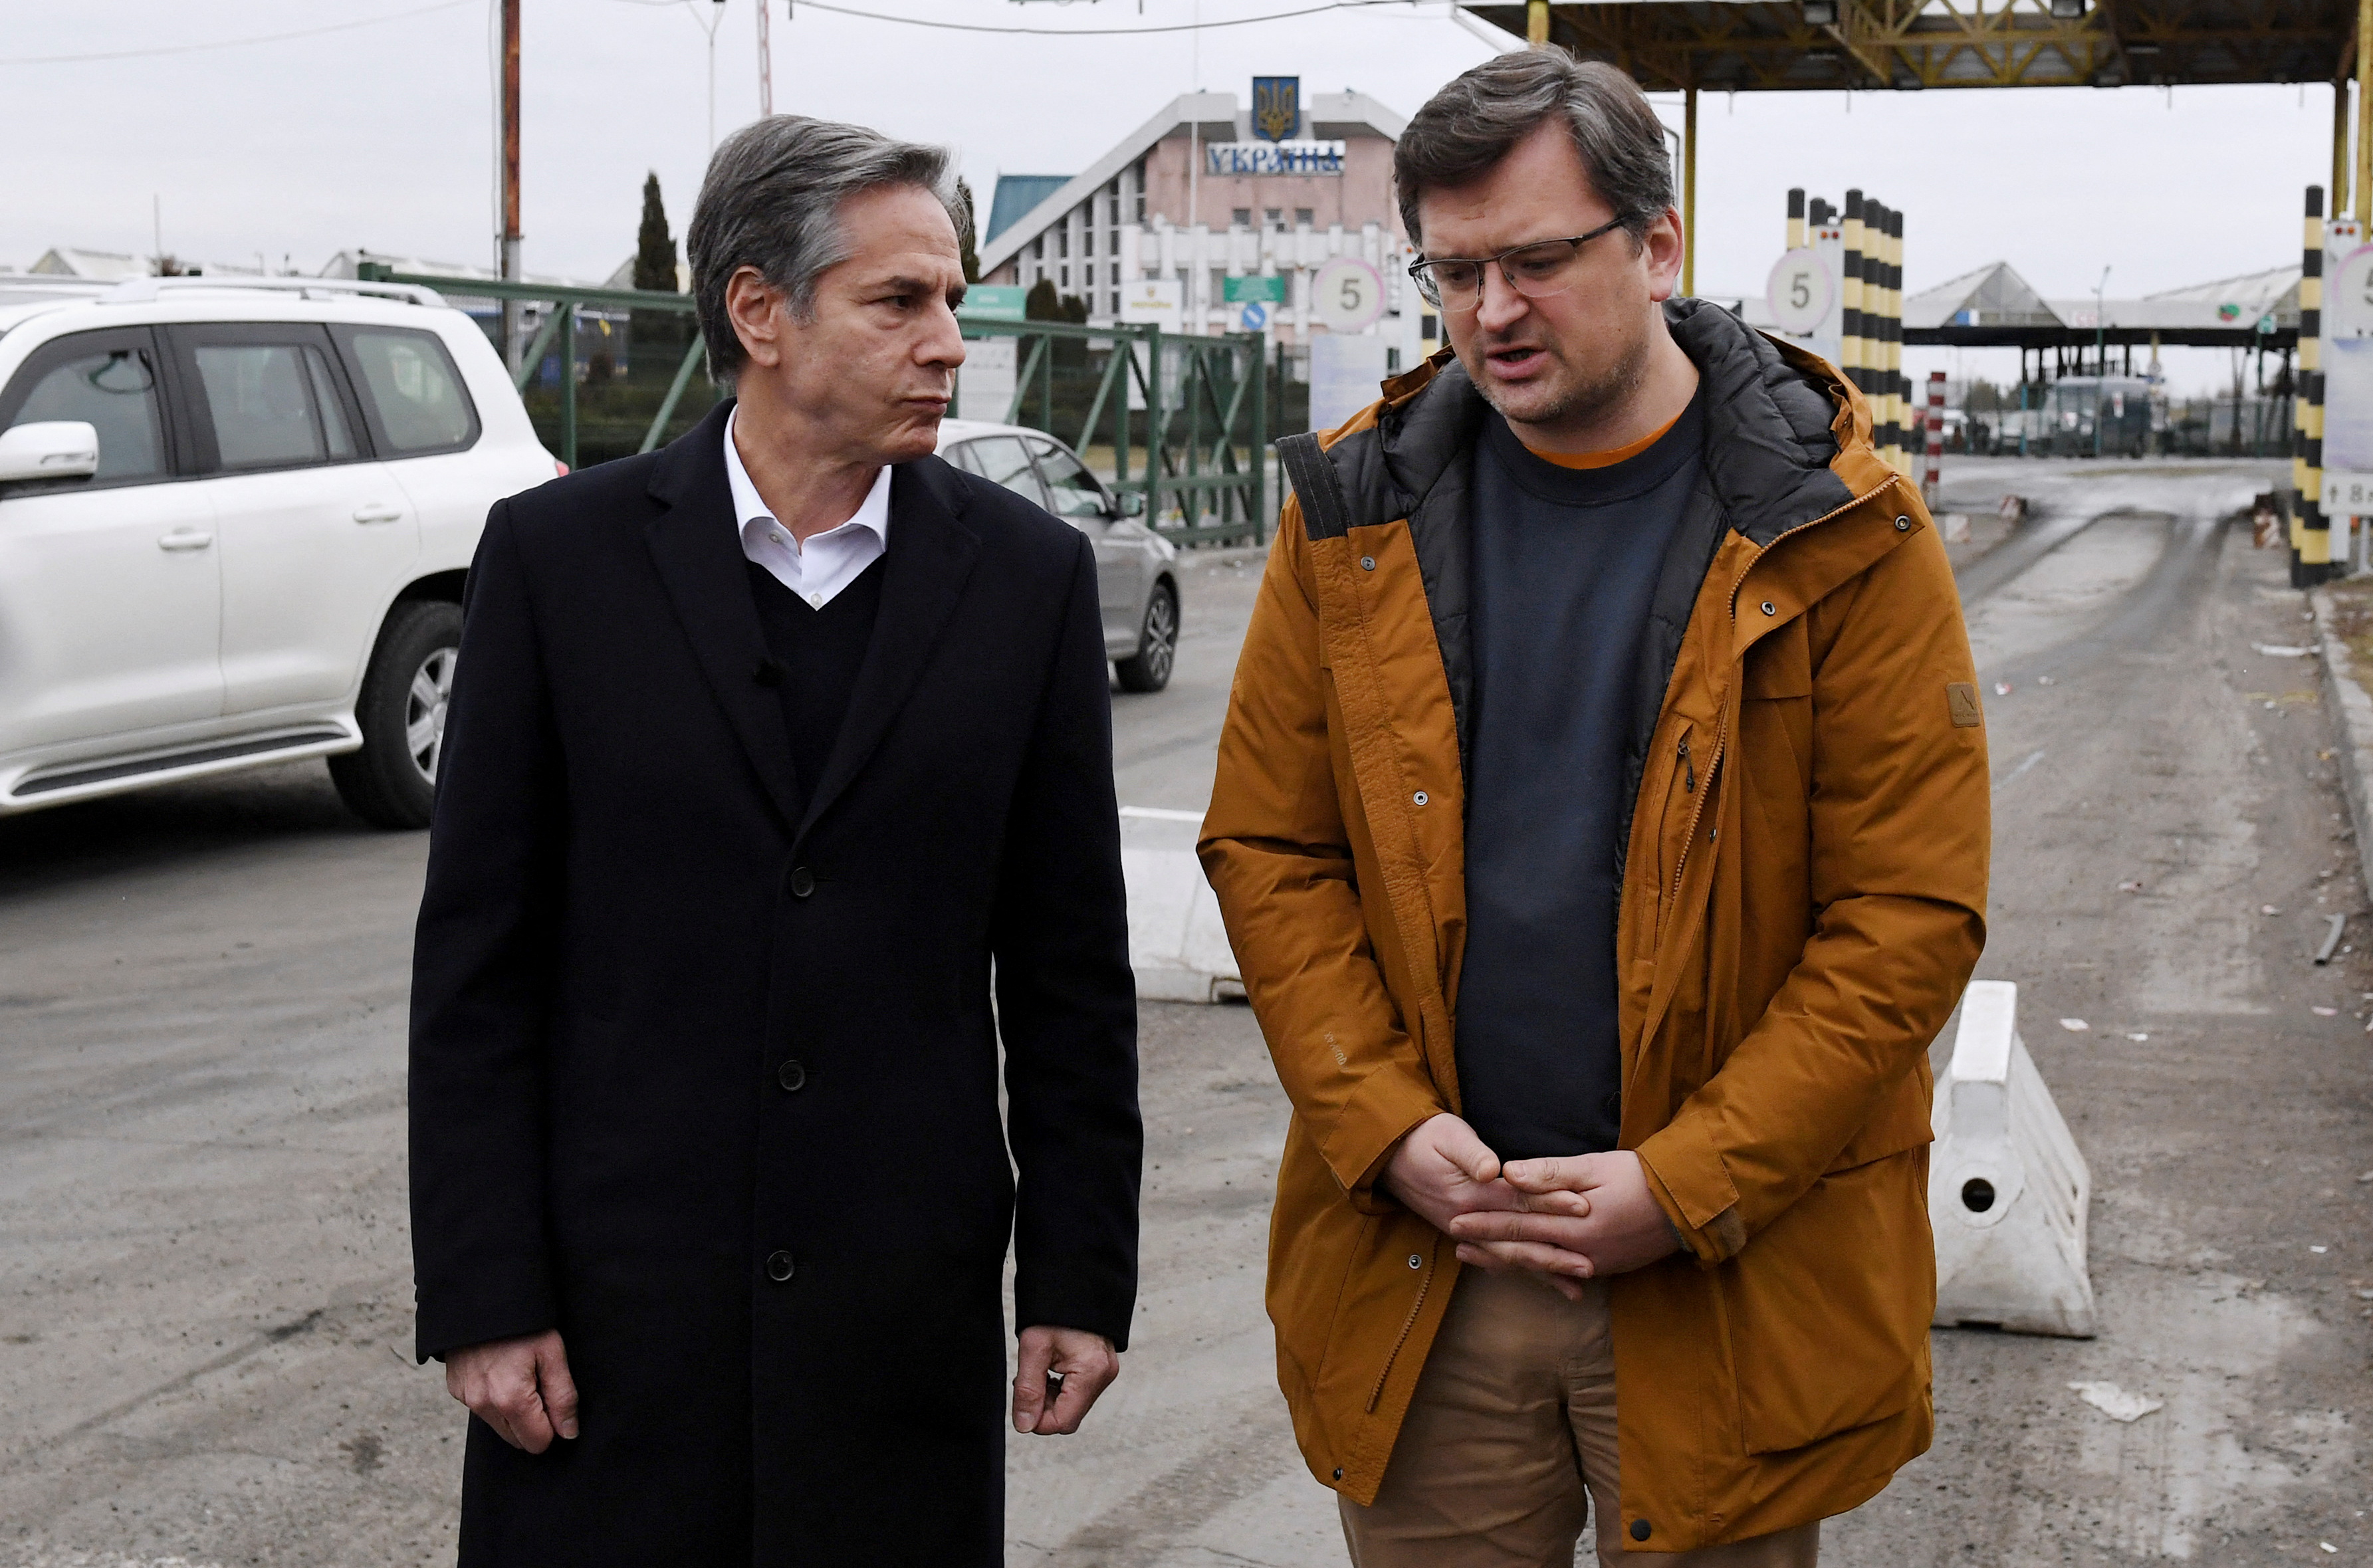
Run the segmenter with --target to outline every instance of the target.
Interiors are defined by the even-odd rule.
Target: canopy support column
[[[1693,84],[1685,88],[1682,213],[1684,244],[1680,294],[1694,298],[1694,257],[1697,234],[1695,216],[1697,188],[1697,150],[1699,111],[1699,88]],[[2361,0],[2367,17],[2373,17],[2373,0]]]

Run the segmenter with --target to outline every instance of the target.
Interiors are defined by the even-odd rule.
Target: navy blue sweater
[[[1467,790],[1467,947],[1457,1002],[1456,1051],[1465,1117],[1503,1160],[1600,1152],[1616,1148],[1621,1099],[1615,946],[1628,750],[1650,608],[1661,565],[1700,475],[1703,417],[1697,402],[1648,451],[1602,469],[1567,470],[1531,454],[1497,415],[1486,417],[1473,477],[1472,639],[1475,676]]]

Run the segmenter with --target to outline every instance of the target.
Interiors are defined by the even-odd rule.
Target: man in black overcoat
[[[1014,1243],[1015,1429],[1069,1433],[1116,1371],[1133,1310],[1141,1137],[1104,649],[1089,544],[1037,508],[931,455],[963,346],[953,310],[964,291],[943,151],[788,115],[757,122],[717,150],[687,238],[708,362],[738,392],[677,443],[553,482],[495,506],[472,569],[415,952],[409,1098],[419,1346],[470,1410],[460,1549],[463,1565],[992,1565],[1003,1561],[1004,1253]]]

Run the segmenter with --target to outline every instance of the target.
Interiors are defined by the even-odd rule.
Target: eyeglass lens
[[[1574,264],[1582,248],[1571,239],[1547,241],[1507,253],[1496,260],[1504,276],[1526,298],[1538,298],[1554,295],[1572,287]],[[1438,304],[1446,309],[1466,310],[1479,304],[1486,268],[1493,263],[1462,260],[1444,260],[1426,263],[1423,275],[1432,281]]]

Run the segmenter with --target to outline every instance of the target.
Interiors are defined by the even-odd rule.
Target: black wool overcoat
[[[661,452],[590,468],[497,504],[471,571],[415,956],[409,1092],[419,1354],[558,1328],[581,1394],[581,1435],[532,1457],[469,1420],[460,1562],[477,1565],[988,1565],[1001,1562],[1007,1340],[1000,1271],[1011,1238],[1016,1320],[1093,1329],[1125,1346],[1133,1306],[1141,1136],[1105,660],[1092,549],[1077,532],[1003,489],[929,457],[894,469],[879,616],[845,721],[818,778],[798,778],[740,546],[724,463],[724,407]]]

